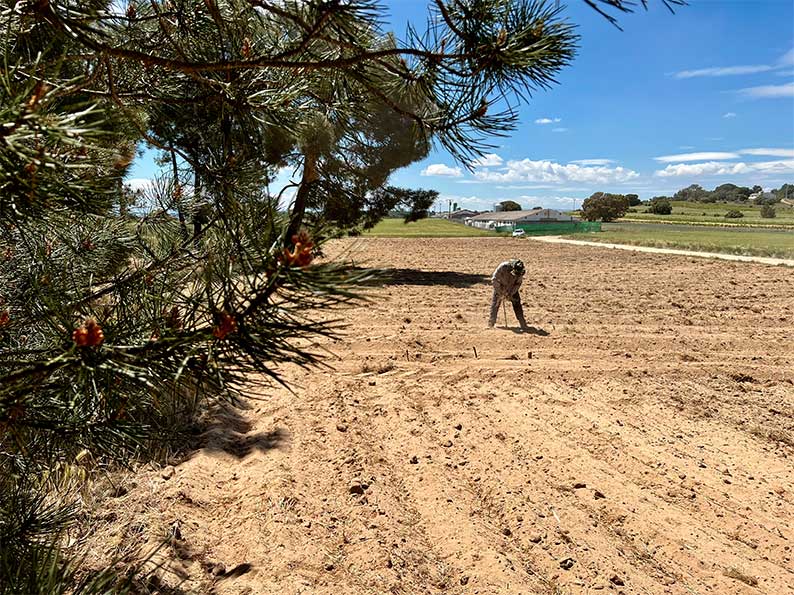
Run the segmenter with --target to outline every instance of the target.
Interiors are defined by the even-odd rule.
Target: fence
[[[523,229],[527,235],[564,235],[580,233],[597,232],[601,231],[601,222],[575,221],[566,221],[564,222],[551,222],[521,223],[513,225],[499,226],[495,230],[500,233],[511,232],[516,229]]]

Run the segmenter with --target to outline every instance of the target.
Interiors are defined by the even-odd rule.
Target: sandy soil
[[[395,269],[388,284],[372,289],[373,303],[350,312],[347,337],[331,346],[333,368],[312,373],[284,369],[296,392],[273,390],[241,411],[228,410],[206,433],[202,447],[173,468],[141,470],[95,513],[94,552],[133,557],[168,534],[171,543],[153,558],[162,565],[151,592],[240,594],[383,594],[794,593],[794,276],[788,268],[497,238],[376,240],[337,243],[333,248],[362,264]],[[509,311],[510,328],[486,328],[490,273],[497,263],[510,256],[523,257],[529,270],[522,294],[528,321],[550,335],[519,334]]]

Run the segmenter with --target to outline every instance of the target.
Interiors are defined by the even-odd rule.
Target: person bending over
[[[525,273],[524,263],[518,259],[512,259],[501,263],[492,274],[493,295],[490,312],[489,327],[493,327],[496,322],[499,308],[503,300],[507,299],[511,301],[515,315],[522,329],[529,330],[525,320],[519,292]]]

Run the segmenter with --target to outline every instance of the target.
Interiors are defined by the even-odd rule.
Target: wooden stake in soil
[[[475,346],[473,346],[473,348],[475,359],[478,359],[478,356],[477,351]]]

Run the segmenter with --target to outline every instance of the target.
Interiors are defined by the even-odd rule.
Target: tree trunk
[[[292,237],[299,232],[302,225],[308,199],[311,190],[319,177],[317,169],[317,156],[311,153],[304,154],[304,161],[302,177],[296,193],[289,225],[286,235],[286,243],[292,244]]]
[[[180,225],[180,230],[183,242],[187,242],[189,239],[189,233],[187,227],[182,205],[182,197],[175,152],[172,144],[169,145],[172,165],[175,191],[178,187],[179,194],[174,197],[174,200]]]
[[[127,197],[125,193],[123,182],[123,177],[119,176],[117,183],[117,190],[119,198],[119,214],[122,219],[127,219],[129,214],[129,207],[127,201]]]
[[[202,223],[201,222],[200,207],[203,200],[203,191],[201,183],[201,179],[198,171],[194,164],[194,189],[192,209],[193,236],[194,240],[194,246],[197,250],[200,244],[198,240],[198,237],[201,232]],[[193,163],[196,164],[196,156],[192,154]]]

